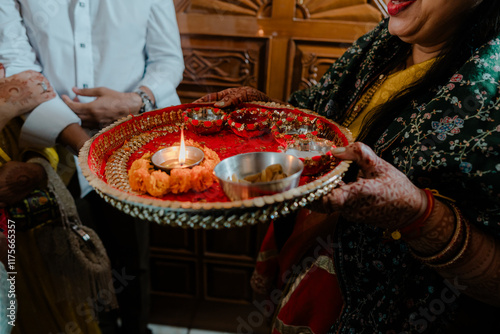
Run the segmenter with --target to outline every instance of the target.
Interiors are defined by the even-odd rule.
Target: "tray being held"
[[[79,155],[79,162],[84,174],[93,188],[110,204],[129,215],[161,224],[166,224],[188,228],[224,228],[265,223],[294,211],[321,197],[338,185],[350,162],[332,159],[330,167],[317,175],[302,175],[298,186],[280,193],[233,201],[227,197],[219,182],[215,181],[208,189],[201,191],[190,191],[163,194],[155,197],[145,192],[139,192],[131,188],[129,180],[129,171],[134,161],[150,156],[159,150],[179,143],[180,129],[185,128],[186,143],[192,143],[202,149],[211,160],[206,163],[212,170],[217,162],[241,153],[260,152],[285,152],[287,143],[282,137],[278,141],[271,132],[271,128],[276,125],[276,120],[282,119],[314,124],[314,138],[324,139],[336,146],[346,146],[352,141],[350,132],[327,119],[308,112],[273,103],[253,103],[237,106],[239,112],[246,109],[268,115],[269,130],[259,137],[237,136],[227,124],[217,124],[221,129],[212,133],[191,131],[192,125],[187,126],[186,110],[197,108],[211,108],[205,104],[187,104],[149,112],[139,116],[128,116],[103,129],[84,145]],[[290,142],[303,139],[303,135],[299,138],[293,138]],[[221,120],[226,121],[226,117],[220,117]],[[235,110],[227,110],[228,114]]]

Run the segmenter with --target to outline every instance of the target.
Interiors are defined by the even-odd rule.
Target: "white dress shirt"
[[[84,88],[105,87],[122,92],[131,92],[141,86],[147,86],[153,92],[158,108],[180,104],[176,89],[182,78],[184,64],[174,6],[171,0],[0,0],[0,62],[4,64],[7,76],[29,69],[40,71],[45,75],[58,94],[65,94],[73,98],[72,87]],[[22,130],[20,146],[42,147],[53,146],[60,132],[69,124],[80,123],[79,119],[60,98],[40,104],[27,118]],[[81,102],[88,102],[93,99],[79,97]]]

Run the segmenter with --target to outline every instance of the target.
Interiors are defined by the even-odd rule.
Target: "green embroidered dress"
[[[374,145],[375,152],[402,171],[417,187],[437,189],[442,195],[455,199],[457,205],[470,222],[500,239],[500,133],[500,39],[496,38],[474,51],[472,55],[454,75],[424,96],[418,96],[392,122]],[[431,269],[419,263],[410,255],[408,247],[404,242],[383,242],[381,230],[353,222],[340,221],[336,231],[339,246],[335,255],[335,263],[345,303],[343,313],[330,332],[335,333],[436,333],[457,317],[456,312],[461,309],[463,303],[477,303],[471,299],[464,297],[463,288],[458,282],[447,282]],[[361,38],[338,60],[315,86],[292,95],[289,102],[297,107],[309,109],[341,123],[351,106],[359,99],[364,87],[380,74],[403,44],[399,39],[389,34],[386,20],[371,32]]]

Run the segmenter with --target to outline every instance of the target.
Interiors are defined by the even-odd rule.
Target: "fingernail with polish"
[[[346,150],[346,148],[344,147],[335,147],[337,148],[333,148],[331,151],[332,154],[340,154],[345,152]]]

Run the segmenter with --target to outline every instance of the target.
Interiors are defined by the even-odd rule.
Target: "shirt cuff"
[[[159,84],[155,84],[155,80],[151,80],[148,78],[144,78],[139,84],[137,88],[144,86],[149,88],[153,94],[155,99],[155,103],[158,109],[181,104],[180,103],[180,100],[177,94],[176,89],[172,84],[168,82],[163,82],[160,86]]]
[[[22,128],[19,142],[21,147],[30,147],[37,148],[50,147],[54,146],[59,135],[68,125],[75,123],[81,124],[80,118],[58,97],[41,104],[32,111],[26,119]]]

